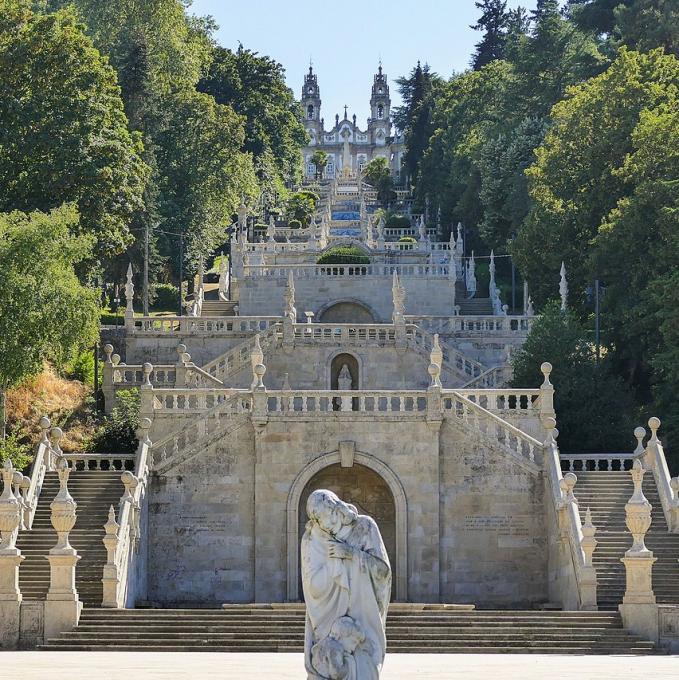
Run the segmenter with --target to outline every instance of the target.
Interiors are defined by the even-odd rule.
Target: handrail
[[[571,480],[564,479],[561,467],[561,456],[554,436],[555,430],[551,430],[544,445],[544,465],[549,482],[550,494],[559,526],[558,528],[565,531],[568,538],[569,550],[575,581],[578,591],[578,601],[579,609],[595,610],[597,606],[596,581],[596,570],[592,564],[588,564],[583,545],[584,534],[580,512],[577,501],[573,493],[573,489],[577,479],[572,473],[567,473]]]
[[[651,467],[668,527],[670,533],[679,533],[679,500],[676,494],[679,490],[679,480],[671,478],[662,444],[656,435],[660,424],[659,418],[652,418],[648,421],[652,431],[652,435],[648,442],[644,456],[646,464]]]
[[[540,462],[543,446],[538,440],[454,390],[442,390],[441,396],[444,415],[452,414],[460,420],[486,436],[495,444],[499,444],[507,453],[522,463],[527,464],[533,472],[537,471],[537,466]],[[486,427],[486,422],[490,422],[495,429],[493,437],[492,427]]]
[[[459,350],[445,343],[440,341],[440,346],[443,353],[444,368],[454,371],[460,372],[472,378],[480,375],[486,371],[487,367],[483,364],[469,357]],[[434,336],[427,331],[418,326],[410,323],[407,327],[407,336],[411,346],[421,350],[427,354],[431,351],[434,346]]]
[[[38,500],[44,480],[45,475],[49,468],[52,449],[49,441],[46,436],[47,428],[49,428],[49,420],[47,426],[43,431],[44,435],[37,447],[35,456],[30,471],[30,483],[24,498],[25,511],[24,518],[24,523],[27,529],[31,529],[37,506]]]

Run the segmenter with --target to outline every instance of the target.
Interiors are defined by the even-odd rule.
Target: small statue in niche
[[[353,389],[353,381],[350,370],[348,364],[344,363],[339,373],[338,378],[338,389],[341,391],[348,391]]]

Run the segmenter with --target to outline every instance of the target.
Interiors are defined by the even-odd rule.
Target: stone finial
[[[593,559],[593,553],[598,543],[595,536],[597,530],[593,523],[590,508],[588,507],[586,511],[585,520],[582,526],[582,531],[583,537],[581,540],[581,546],[583,550],[585,558],[585,567],[593,567],[592,557]]]
[[[251,364],[254,376],[254,370],[256,365],[263,363],[264,358],[264,354],[261,345],[261,337],[259,333],[254,336],[254,343],[253,347],[251,351]]]
[[[116,536],[120,525],[116,521],[116,515],[115,510],[113,505],[110,505],[107,521],[104,525],[105,532],[107,537]]]
[[[473,298],[476,292],[477,288],[477,282],[475,272],[475,262],[474,251],[472,251],[471,255],[467,264],[465,279],[468,297]]]
[[[132,265],[130,261],[127,269],[125,289],[126,307],[125,318],[131,318],[134,316],[133,301],[134,292],[133,275]]]
[[[679,502],[679,476],[673,477],[670,481],[670,485],[673,492],[673,497],[675,501]]]
[[[266,371],[266,367],[263,363],[258,363],[254,368],[254,390],[266,390],[265,386],[263,382],[263,377]]]
[[[49,445],[49,432],[51,425],[50,419],[46,416],[42,416],[39,421],[39,425],[41,432],[41,436],[40,440],[41,444],[45,445]]]
[[[113,367],[120,365],[121,359],[120,355],[116,353],[112,355],[111,359],[111,363]]]
[[[633,545],[626,553],[626,557],[652,556],[652,552],[646,548],[644,538],[652,523],[651,514],[652,506],[644,496],[642,486],[645,471],[641,462],[636,459],[630,472],[634,483],[634,493],[625,506],[626,524],[633,537]]]
[[[141,386],[142,389],[152,389],[153,387],[151,380],[151,375],[153,371],[153,366],[150,362],[145,362],[142,367],[143,371],[143,382]]]
[[[0,496],[0,534],[1,538],[0,547],[0,555],[12,555],[19,554],[15,546],[17,531],[21,523],[21,506],[19,502],[12,491],[12,485],[14,477],[14,469],[11,460],[8,459],[2,468],[3,490]]]
[[[440,367],[442,366],[443,358],[443,352],[440,345],[439,340],[439,335],[435,334],[433,337],[433,344],[432,349],[430,353],[430,362],[436,364]]]
[[[291,387],[289,379],[289,374],[286,372],[283,377],[282,390],[285,391],[290,391]]]
[[[178,356],[177,365],[185,365],[186,363],[185,355],[187,351],[187,346],[183,343],[181,343],[177,346],[176,351]]]
[[[428,367],[428,372],[431,378],[431,383],[430,387],[440,387],[442,386],[440,378],[441,372],[441,366],[435,363],[430,363]]]
[[[559,289],[561,300],[561,310],[565,312],[567,308],[568,286],[566,276],[566,272],[565,263],[562,261],[560,272],[560,282]]]
[[[26,527],[24,520],[24,501],[21,492],[22,485],[24,485],[24,480],[27,480],[29,485],[30,483],[29,478],[24,476],[19,470],[15,470],[12,481],[14,488],[14,494],[20,509],[20,524],[19,529],[23,531]]]
[[[645,428],[640,426],[634,429],[634,435],[637,441],[637,445],[633,453],[637,457],[642,455],[645,451],[645,447],[643,441],[647,434]]]
[[[401,283],[397,272],[393,271],[392,289],[393,311],[393,323],[403,323],[405,312],[405,300],[406,296],[405,289]]]
[[[238,222],[239,230],[244,231],[247,227],[247,207],[245,203],[244,197],[242,197],[241,202],[238,209]]]
[[[139,483],[138,479],[131,471],[124,471],[121,475],[121,480],[124,487],[124,493],[120,501],[122,503],[127,502],[134,503],[134,491]]]
[[[526,312],[526,316],[530,317],[534,316],[534,310],[532,298],[529,296],[528,298]]]
[[[577,482],[577,476],[571,472],[567,472],[560,481],[560,486],[565,503],[569,503],[579,504],[574,494],[574,489]]]
[[[659,444],[660,441],[657,435],[659,429],[661,425],[660,419],[656,417],[651,417],[648,422],[648,425],[651,431],[651,437],[648,444]]]
[[[62,451],[60,447],[60,442],[63,437],[63,432],[60,427],[55,427],[50,430],[50,434],[49,436],[51,448],[53,452],[56,456],[62,456]]]
[[[543,382],[540,387],[540,413],[542,419],[555,417],[554,402],[554,387],[550,380],[550,376],[552,371],[552,365],[548,362],[542,362],[540,369],[543,374],[544,378]]]
[[[77,504],[68,491],[68,481],[71,471],[65,459],[61,458],[57,465],[60,488],[55,498],[50,505],[51,511],[51,522],[58,536],[57,544],[50,550],[50,554],[56,554],[60,553],[71,554],[75,552],[69,542],[69,533],[75,524]]]
[[[112,356],[114,350],[113,346],[109,343],[108,343],[103,346],[103,351],[105,355],[105,364],[109,366],[111,365],[111,354]]]
[[[489,272],[490,280],[489,287],[492,295],[493,292],[496,287],[496,269],[494,251],[495,250],[491,250],[489,268]]]
[[[151,419],[145,417],[140,419],[138,428],[136,431],[136,435],[139,442],[146,445],[150,445],[151,441],[149,435],[150,429],[152,425]]]

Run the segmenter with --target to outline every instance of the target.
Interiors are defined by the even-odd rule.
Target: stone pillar
[[[585,564],[581,571],[580,586],[580,592],[581,610],[587,610],[594,611],[598,609],[597,602],[597,576],[596,571],[593,565],[593,553],[598,543],[595,536],[597,530],[592,521],[590,507],[586,509],[585,521],[582,527],[582,532],[581,547],[583,551]]]
[[[544,425],[547,418],[556,418],[554,406],[554,387],[550,380],[550,376],[552,369],[552,365],[548,362],[543,362],[540,369],[545,379],[540,387],[540,418]]]
[[[126,302],[125,321],[125,326],[129,328],[134,328],[134,317],[133,300],[134,290],[132,266],[130,262],[127,271],[125,289]]]
[[[178,345],[176,350],[178,355],[177,361],[175,365],[175,387],[185,387],[187,384],[187,347],[184,343]]]
[[[643,494],[642,484],[645,471],[641,462],[638,458],[634,463],[631,473],[634,484],[634,494],[625,506],[626,524],[633,537],[633,545],[620,560],[625,564],[626,576],[626,589],[623,601],[619,608],[625,627],[636,634],[651,640],[658,640],[658,612],[652,586],[652,568],[657,559],[645,545],[644,539],[652,521],[651,515],[652,507]]]
[[[66,460],[62,458],[59,462],[58,467],[60,490],[51,505],[51,522],[58,535],[57,544],[50,550],[47,558],[50,563],[50,586],[45,604],[44,635],[47,640],[65,631],[77,626],[82,608],[75,585],[76,564],[80,558],[69,542],[69,533],[75,524],[77,504],[68,492],[67,484],[70,473]]]
[[[109,510],[108,521],[104,524],[105,536],[102,540],[105,546],[107,553],[107,561],[104,567],[102,580],[103,588],[103,592],[102,607],[117,607],[117,601],[118,585],[120,581],[116,561],[116,553],[119,542],[118,532],[119,526],[115,518],[115,510],[112,504]]]
[[[151,374],[153,370],[153,365],[147,362],[143,364],[143,368],[144,380],[140,388],[140,418],[144,417],[152,419],[154,410],[153,403],[154,398],[153,391],[153,386],[150,379]]]
[[[2,539],[0,543],[0,648],[7,649],[14,649],[18,646],[20,626],[20,611],[22,596],[19,587],[19,567],[24,558],[16,545],[16,539],[21,520],[21,506],[12,492],[12,487],[14,471],[11,461],[7,460],[2,470],[3,486],[3,491],[0,497],[0,533]]]
[[[105,357],[102,370],[102,391],[104,398],[105,413],[110,414],[115,404],[114,369],[114,365],[112,360],[112,356],[114,349],[110,343],[103,346]]]

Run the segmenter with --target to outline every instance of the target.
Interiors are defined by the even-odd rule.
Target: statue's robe
[[[349,616],[359,623],[367,639],[354,653],[355,662],[348,680],[368,680],[378,680],[386,650],[385,624],[391,588],[391,575],[388,556],[376,524],[370,517],[359,515],[354,523],[343,528],[335,539],[313,522],[309,524],[302,540],[302,578],[307,608],[305,660],[309,680],[323,680],[314,670],[311,664],[310,651],[314,644],[328,636],[334,622],[341,617]],[[328,557],[329,546],[336,540],[355,548],[353,559],[345,560]]]

